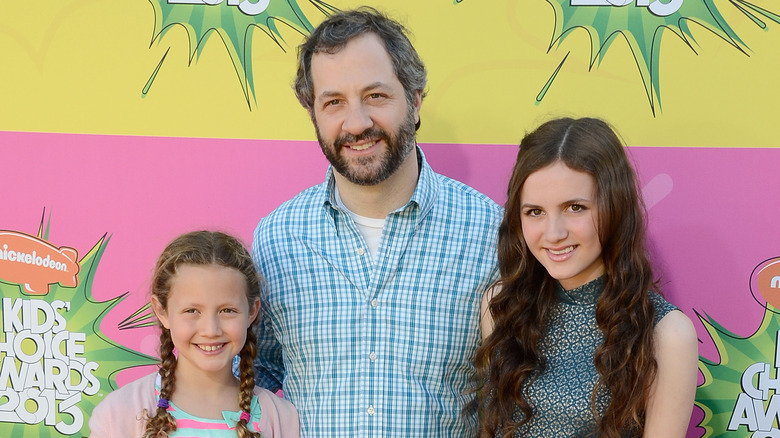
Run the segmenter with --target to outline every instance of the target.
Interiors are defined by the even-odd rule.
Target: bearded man
[[[325,182],[304,191],[261,220],[254,234],[253,256],[267,283],[262,294],[262,317],[258,332],[257,384],[272,390],[282,389],[299,411],[302,437],[475,437],[477,429],[473,356],[480,341],[480,301],[484,291],[497,279],[496,234],[503,210],[486,196],[461,183],[433,172],[415,139],[427,80],[425,67],[400,24],[373,9],[366,7],[333,15],[316,28],[300,47],[295,92],[312,119],[322,151],[330,163]]]

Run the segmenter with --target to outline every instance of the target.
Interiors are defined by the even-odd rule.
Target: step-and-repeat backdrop
[[[357,1],[277,0],[48,0],[0,3],[0,323],[0,436],[85,436],[91,409],[109,392],[155,368],[158,332],[147,304],[150,273],[159,251],[177,234],[199,228],[219,229],[238,235],[248,244],[257,221],[286,199],[323,180],[327,165],[318,147],[310,121],[291,91],[297,45],[329,12],[359,6]],[[780,101],[780,4],[773,0],[434,0],[368,2],[406,24],[429,71],[429,93],[423,104],[418,139],[434,169],[477,188],[502,204],[519,140],[542,121],[559,116],[596,116],[609,120],[624,137],[640,175],[649,217],[650,246],[665,295],[695,322],[700,341],[699,385],[688,437],[780,437],[778,387],[780,309],[780,141],[777,130]]]

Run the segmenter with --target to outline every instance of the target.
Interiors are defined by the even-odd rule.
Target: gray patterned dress
[[[596,324],[595,313],[597,301],[604,288],[604,279],[602,277],[567,292],[558,283],[555,288],[560,301],[553,308],[547,332],[541,343],[541,352],[547,359],[547,367],[528,389],[530,401],[535,413],[530,422],[518,431],[515,437],[591,437],[595,429],[595,420],[590,407],[591,395],[598,377],[593,360],[596,348],[603,342],[603,334]],[[656,309],[654,325],[669,312],[678,309],[658,294],[651,292],[650,297]],[[603,392],[597,400],[597,410],[602,414],[609,400],[609,395]],[[515,414],[515,421],[523,418],[519,409]]]

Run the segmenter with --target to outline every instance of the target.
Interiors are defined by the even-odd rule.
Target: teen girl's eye
[[[575,213],[581,212],[586,210],[587,209],[585,206],[578,204],[573,204],[569,206],[569,210]]]
[[[543,213],[541,209],[537,208],[528,208],[530,209],[526,209],[525,214],[526,215],[530,217],[537,217],[542,215]]]
[[[225,308],[221,310],[223,311],[221,312],[226,313],[238,313],[238,310],[234,308]]]

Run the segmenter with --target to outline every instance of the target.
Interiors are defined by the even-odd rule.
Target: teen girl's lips
[[[545,248],[547,252],[548,256],[551,260],[556,262],[560,262],[564,261],[568,259],[572,256],[575,249],[576,249],[576,245],[565,246],[567,247],[557,248]]]
[[[215,352],[222,349],[226,344],[222,343],[220,344],[195,344],[199,349],[205,352],[210,353]]]

